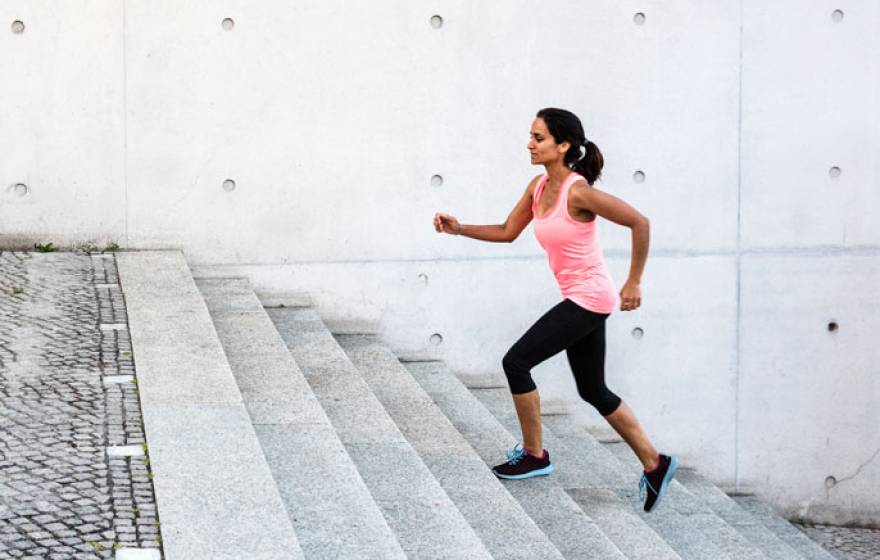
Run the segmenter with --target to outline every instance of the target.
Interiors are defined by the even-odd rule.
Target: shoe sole
[[[678,463],[677,459],[674,455],[670,460],[670,464],[666,474],[663,480],[657,497],[650,511],[657,507],[666,491],[671,480],[677,469]]]
[[[555,471],[554,465],[549,465],[543,468],[532,471],[519,475],[505,475],[497,473],[493,469],[493,472],[497,477],[505,479],[524,479],[533,477],[538,476],[547,475]]]

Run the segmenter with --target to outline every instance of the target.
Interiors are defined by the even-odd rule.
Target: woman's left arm
[[[572,190],[572,201],[577,208],[589,211],[595,214],[618,224],[629,227],[632,232],[632,255],[629,276],[620,293],[621,299],[621,310],[633,310],[638,308],[641,304],[640,282],[649,250],[650,226],[649,220],[626,202],[612,195],[585,185],[580,180]]]

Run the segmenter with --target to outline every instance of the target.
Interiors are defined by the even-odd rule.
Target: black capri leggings
[[[607,388],[604,381],[605,335],[605,320],[610,315],[591,312],[566,299],[547,312],[513,345],[504,357],[502,363],[512,394],[520,394],[530,392],[536,388],[530,372],[533,367],[565,349],[581,398],[591,404],[604,416],[613,413],[621,403],[621,399]]]

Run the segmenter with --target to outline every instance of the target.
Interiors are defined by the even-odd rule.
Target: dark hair
[[[593,142],[586,140],[582,124],[579,118],[568,110],[554,108],[545,108],[538,111],[536,117],[543,119],[556,143],[570,142],[571,146],[564,156],[564,161],[567,166],[584,177],[591,186],[599,177],[605,162],[599,149]],[[580,148],[584,149],[583,155]]]

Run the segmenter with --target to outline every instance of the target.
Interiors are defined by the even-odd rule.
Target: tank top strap
[[[568,194],[572,185],[577,179],[582,177],[581,175],[575,172],[571,172],[566,178],[560,188],[560,192],[558,193],[557,200],[549,215],[546,217],[552,217],[562,213],[568,214]]]
[[[537,205],[538,201],[549,178],[549,174],[544,174],[542,178],[538,182],[535,188],[533,195],[531,207],[533,216],[537,216]]]

